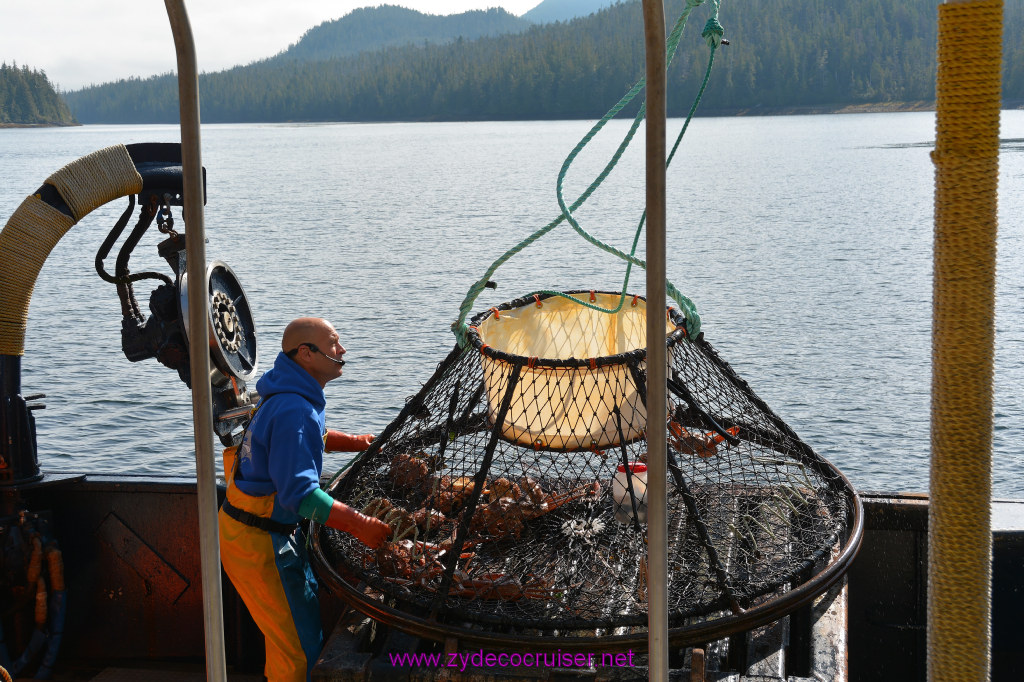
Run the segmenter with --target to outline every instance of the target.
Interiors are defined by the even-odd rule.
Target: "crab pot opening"
[[[455,347],[373,444],[327,487],[333,497],[386,521],[394,529],[390,543],[372,552],[345,534],[313,524],[313,561],[324,583],[349,604],[377,620],[422,637],[443,641],[451,637],[490,648],[523,647],[587,651],[646,647],[647,593],[645,505],[643,479],[616,475],[619,469],[639,472],[646,457],[645,305],[630,295],[618,314],[590,313],[575,302],[541,296],[509,302],[474,318],[469,343]],[[669,387],[668,440],[668,606],[671,641],[680,646],[718,638],[774,620],[814,598],[841,577],[860,543],[860,500],[844,476],[805,444],[750,388],[702,337],[686,338],[681,314],[670,308],[666,324]],[[595,294],[595,303],[615,307],[619,294]],[[591,292],[571,292],[588,302]]]
[[[582,306],[577,299],[608,310],[616,309],[621,299],[618,293],[573,293],[573,300],[555,296],[522,299],[488,311],[474,319],[470,329],[470,342],[481,349],[489,422],[494,425],[514,367],[520,366],[517,382],[511,391],[510,406],[501,423],[501,436],[513,442],[553,450],[604,448],[641,439],[646,431],[646,410],[638,390],[636,372],[645,372],[647,308],[644,298],[628,296],[615,314]],[[666,316],[666,334],[669,344],[677,343],[684,333]]]

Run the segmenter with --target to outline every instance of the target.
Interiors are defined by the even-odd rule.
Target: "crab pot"
[[[600,651],[646,650],[647,639],[646,502],[641,478],[616,475],[618,469],[640,471],[647,454],[645,301],[629,294],[616,314],[597,312],[564,297],[539,295],[508,302],[474,317],[466,345],[456,346],[378,438],[326,487],[340,501],[385,520],[394,529],[390,543],[370,552],[350,536],[316,524],[312,528],[312,559],[323,582],[344,601],[376,620],[421,637],[501,649]],[[668,584],[670,639],[678,647],[713,640],[778,619],[817,596],[840,578],[854,555],[861,537],[860,500],[843,475],[804,443],[717,354],[703,336],[687,338],[682,314],[669,307],[666,316],[668,395]],[[568,292],[574,298],[612,309],[621,301],[618,293]]]
[[[511,388],[510,406],[501,423],[501,437],[520,444],[555,450],[605,448],[644,437],[647,417],[635,373],[644,373],[646,349],[646,301],[639,297],[627,297],[617,312],[611,314],[580,305],[578,299],[610,311],[620,304],[619,293],[575,293],[573,300],[560,297],[529,298],[485,312],[470,329],[470,340],[481,349],[489,423],[495,423],[514,366],[520,366],[517,383]],[[666,332],[670,345],[678,342],[684,332],[673,325],[666,314]]]

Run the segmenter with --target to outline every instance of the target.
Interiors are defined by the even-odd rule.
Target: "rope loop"
[[[712,16],[706,23],[701,35],[706,41],[709,47],[716,48],[720,45],[724,36],[724,28],[719,22],[716,16]]]
[[[646,219],[645,209],[636,229],[631,250],[627,253],[605,243],[585,230],[575,218],[574,212],[583,205],[605,180],[630,144],[646,114],[646,102],[641,103],[630,127],[610,159],[598,175],[576,200],[569,204],[563,195],[563,184],[568,170],[577,156],[609,121],[617,115],[646,87],[646,78],[640,78],[632,87],[588,132],[571,151],[562,164],[556,180],[556,197],[561,213],[553,220],[511,248],[494,261],[482,278],[471,287],[459,308],[459,317],[451,326],[461,348],[467,343],[465,321],[473,304],[495,271],[512,257],[545,235],[563,222],[567,222],[584,240],[627,263],[618,306],[608,309],[577,299],[581,305],[611,314],[617,313],[624,303],[633,266],[646,269],[646,262],[635,254]],[[695,112],[709,80],[717,46],[723,42],[724,30],[717,19],[721,0],[712,0],[711,18],[707,22],[702,34],[711,49],[704,79],[666,162],[669,166]],[[687,336],[692,339],[699,334],[701,322],[694,304],[679,292],[671,282],[666,281],[666,294],[677,303],[685,319]],[[666,65],[672,64],[682,32],[693,9],[703,4],[705,0],[688,0],[667,38],[666,45]],[[564,296],[561,292],[542,290],[544,294]]]
[[[451,330],[456,337],[457,343],[460,348],[465,348],[468,341],[467,335],[469,326],[459,320],[457,320],[451,324]]]

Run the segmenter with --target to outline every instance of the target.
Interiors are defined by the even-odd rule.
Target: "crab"
[[[374,551],[367,551],[363,560],[375,564],[381,578],[397,585],[437,591],[448,561],[442,561],[453,550],[455,530],[451,528],[453,519],[445,516],[458,510],[476,489],[475,479],[467,477],[452,478],[432,476],[423,458],[401,455],[392,459],[391,480],[411,484],[414,480],[422,482],[424,476],[431,482],[426,505],[413,513],[384,497],[372,498],[362,511],[384,521],[392,528],[392,539]],[[479,546],[483,542],[507,537],[520,538],[527,522],[545,515],[568,503],[599,496],[601,488],[597,481],[562,492],[545,493],[537,482],[525,476],[516,483],[502,477],[485,484],[481,492],[481,505],[475,508],[469,523],[470,536],[461,544],[463,549]],[[468,568],[475,552],[461,551],[447,593],[458,598],[508,601],[558,598],[549,581],[532,575],[519,577],[493,572],[474,575]]]
[[[595,481],[566,492],[546,495],[539,501],[535,501],[532,496],[522,496],[518,499],[511,497],[501,497],[490,503],[476,509],[470,522],[470,532],[485,533],[493,538],[500,538],[508,536],[519,538],[527,522],[545,515],[566,504],[589,497],[596,498],[600,492],[600,483]]]
[[[450,514],[457,510],[470,496],[475,488],[475,482],[473,478],[467,477],[460,477],[453,479],[447,476],[442,476],[435,480],[429,495],[427,507],[439,510],[444,514]]]
[[[724,436],[716,432],[696,433],[689,431],[674,421],[670,421],[668,425],[668,442],[676,450],[685,454],[691,454],[703,458],[709,458],[717,453],[718,445],[726,440]],[[739,435],[740,429],[737,425],[725,430],[728,434],[734,437]]]
[[[414,514],[382,497],[372,499],[361,511],[365,514],[376,518],[388,524],[392,531],[391,537],[395,540],[400,540],[412,534],[418,525]]]
[[[468,599],[515,601],[522,599],[553,599],[559,595],[552,589],[550,581],[531,576],[524,580],[520,580],[506,574],[496,573],[487,573],[472,578],[463,571],[457,571],[454,577],[452,589],[449,590],[449,594]]]
[[[424,453],[413,454],[399,453],[394,456],[391,461],[388,477],[394,487],[398,490],[404,490],[411,489],[425,492],[430,489],[433,481],[432,470],[429,461]]]

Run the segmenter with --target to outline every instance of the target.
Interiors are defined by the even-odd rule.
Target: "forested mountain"
[[[543,0],[542,2],[524,14],[522,18],[535,23],[546,23],[558,21],[566,21],[574,18],[587,16],[616,2],[618,0]]]
[[[284,121],[474,120],[597,118],[645,73],[640,0],[634,0],[573,21],[533,26],[521,34],[458,40],[450,44],[392,47],[324,61],[267,61],[200,77],[201,113],[205,122]],[[731,44],[720,48],[701,111],[708,113],[839,109],[845,106],[933,101],[936,43],[936,5],[934,0],[750,0],[725,3],[720,18]],[[115,123],[172,122],[177,120],[176,86],[171,75],[105,84],[65,95],[79,121]],[[669,74],[669,114],[684,115],[703,78],[709,50],[700,33],[709,14],[708,3],[693,12]],[[1014,2],[1005,6],[1005,45],[1004,99],[1024,99],[1024,44],[1011,38],[1024,30],[1024,3]],[[670,26],[681,10],[684,0],[667,0],[666,11]]]
[[[397,46],[449,43],[457,39],[472,40],[482,37],[521,32],[529,28],[531,22],[516,17],[501,9],[468,11],[457,15],[441,16],[425,14],[398,6],[384,5],[378,7],[357,9],[341,18],[323,23],[307,31],[298,42],[270,61],[295,60],[316,61],[348,56],[365,51]],[[583,0],[592,3],[596,0]]]
[[[9,65],[5,63],[0,66],[0,125],[71,125],[76,123],[66,103],[55,91],[44,72],[31,70],[26,66]]]

